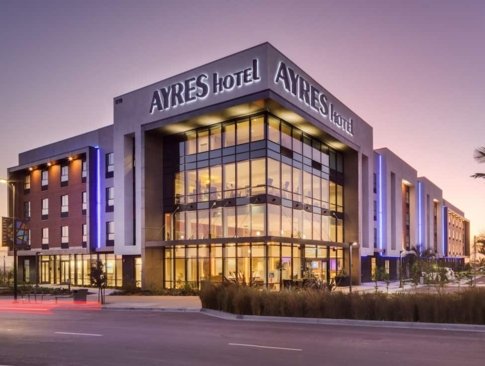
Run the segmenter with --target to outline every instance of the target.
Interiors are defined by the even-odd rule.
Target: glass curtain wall
[[[283,281],[301,278],[306,269],[305,245],[323,246],[312,258],[318,258],[319,278],[326,279],[341,266],[341,255],[336,254],[333,260],[328,250],[344,242],[343,171],[343,157],[341,153],[278,118],[268,114],[259,114],[168,137],[164,143],[168,158],[164,161],[164,175],[173,178],[173,185],[164,191],[165,213],[165,287],[176,287],[187,283],[197,287],[203,279],[220,282],[225,279],[255,285],[263,285],[276,289],[281,288]],[[174,160],[173,151],[178,151],[178,156]]]

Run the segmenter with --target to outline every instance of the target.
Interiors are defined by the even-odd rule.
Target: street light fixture
[[[349,244],[349,291],[351,294],[352,290],[352,249],[358,247],[358,243],[356,242],[354,242]]]
[[[12,181],[7,179],[0,178],[0,183],[8,185],[12,188],[12,214],[13,240],[14,267],[14,271],[13,275],[14,279],[14,301],[17,301],[18,293],[17,265],[17,254],[16,235],[17,237],[16,229],[15,206],[16,192],[15,185],[16,181]]]

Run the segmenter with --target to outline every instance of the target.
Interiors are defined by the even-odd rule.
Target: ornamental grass
[[[277,292],[233,284],[222,284],[204,283],[201,290],[200,295],[203,308],[217,310],[242,315],[250,315],[317,318],[392,321],[444,323],[485,324],[485,289],[477,288],[470,288],[454,293],[397,293],[393,294],[379,293],[343,293],[309,289],[301,290],[284,290]]]

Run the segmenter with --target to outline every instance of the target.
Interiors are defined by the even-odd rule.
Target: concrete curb
[[[306,318],[296,317],[257,316],[253,315],[239,315],[203,308],[200,313],[226,320],[261,322],[289,323],[298,324],[310,324],[336,326],[369,327],[382,328],[396,328],[403,329],[426,330],[449,331],[470,332],[485,333],[485,325],[461,324],[435,323],[406,322],[388,321],[357,320],[349,319]]]
[[[136,311],[159,312],[166,312],[199,313],[203,310],[200,309],[180,308],[175,308],[153,307],[147,307],[125,306],[115,306],[103,305],[101,310],[116,311]]]

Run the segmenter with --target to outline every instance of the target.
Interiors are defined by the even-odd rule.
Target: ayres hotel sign
[[[226,92],[230,92],[236,88],[240,88],[261,81],[259,70],[259,59],[253,59],[251,65],[246,68],[224,75],[215,72],[210,75],[206,73],[202,73],[196,76],[172,84],[154,91],[151,102],[149,111],[151,115],[156,111],[166,111],[176,107],[206,99],[211,94],[215,95]]]
[[[149,113],[168,111],[174,108],[206,99],[211,95],[216,95],[230,92],[261,81],[259,59],[255,58],[247,67],[225,74],[215,73],[201,73],[181,81],[170,84],[154,91],[149,108]],[[346,118],[337,111],[334,105],[328,98],[326,94],[299,74],[292,67],[288,66],[282,60],[278,65],[273,79],[274,83],[282,86],[284,90],[296,98],[308,108],[326,118],[338,128],[350,135],[354,136],[354,121],[350,118]]]
[[[317,87],[313,85],[302,76],[296,72],[290,67],[281,61],[278,66],[274,79],[274,84],[281,84],[286,91],[291,94],[308,107],[319,113],[322,116],[329,119],[335,126],[353,137],[354,134],[354,126],[352,118],[346,118],[336,111],[334,104],[330,102],[327,96]]]

